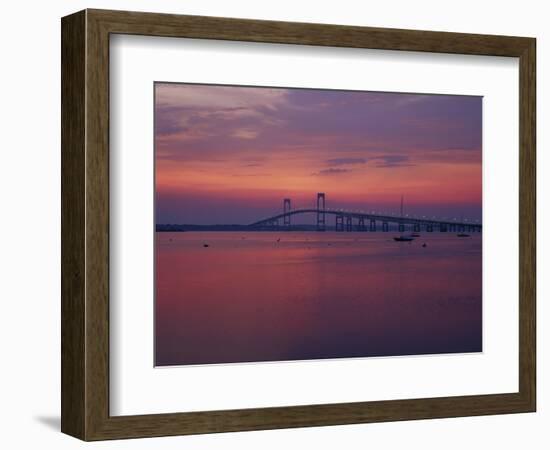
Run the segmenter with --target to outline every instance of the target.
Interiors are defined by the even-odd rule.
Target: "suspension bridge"
[[[316,214],[316,231],[325,231],[327,227],[327,217],[334,217],[335,231],[367,231],[374,232],[380,230],[385,232],[389,231],[390,224],[396,225],[399,232],[404,232],[407,227],[414,232],[424,231],[429,232],[437,231],[444,232],[482,232],[482,223],[460,220],[403,214],[403,204],[401,204],[401,213],[397,215],[373,212],[355,211],[326,207],[326,198],[325,193],[318,193],[316,208],[303,208],[291,209],[291,198],[284,198],[282,212],[255,222],[249,225],[250,228],[259,229],[290,229],[292,220],[296,216],[307,214]]]

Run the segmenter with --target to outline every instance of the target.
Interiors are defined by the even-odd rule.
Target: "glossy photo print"
[[[157,82],[154,86],[155,142],[155,366],[174,366],[482,352],[482,97],[449,95],[215,85]]]

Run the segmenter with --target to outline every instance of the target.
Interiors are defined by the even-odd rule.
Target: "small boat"
[[[414,240],[414,239],[413,235],[405,236],[407,235],[401,235],[397,237],[392,238],[395,240],[393,241],[402,242],[410,242]],[[402,218],[404,217],[403,212],[403,194],[401,197],[400,213]]]
[[[398,237],[393,237],[394,241],[401,242],[409,242],[414,240],[414,237],[410,236],[404,236],[402,235]]]
[[[470,237],[470,235],[462,231],[457,234],[457,237],[463,238],[468,237]],[[463,222],[463,218],[461,215],[460,221]]]

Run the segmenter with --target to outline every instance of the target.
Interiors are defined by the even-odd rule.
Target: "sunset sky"
[[[482,97],[300,89],[264,88],[155,83],[155,98],[156,222],[187,224],[243,224],[250,223],[282,210],[284,197],[292,198],[293,207],[313,207],[317,192],[326,192],[327,207],[398,213],[401,194],[405,197],[406,213],[444,217],[481,219]]]

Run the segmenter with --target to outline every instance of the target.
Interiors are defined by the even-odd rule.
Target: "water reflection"
[[[465,352],[477,352],[482,350],[481,253],[481,234],[461,239],[450,233],[425,233],[412,243],[393,243],[391,233],[357,233],[186,232],[182,233],[156,233],[156,306],[155,327],[156,365],[174,365],[422,354]]]

